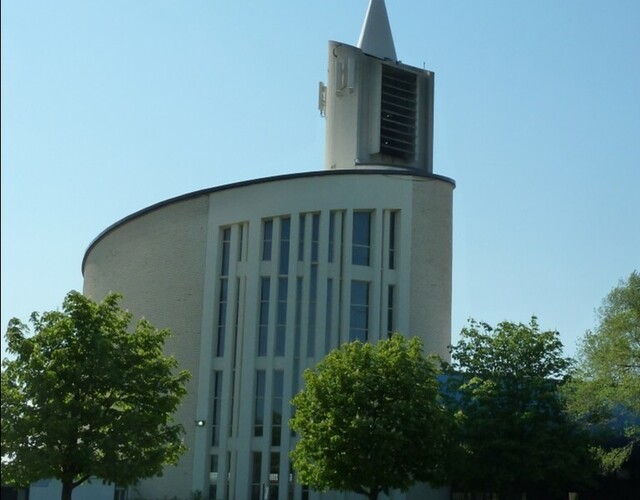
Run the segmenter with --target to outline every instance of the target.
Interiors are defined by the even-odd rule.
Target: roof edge
[[[454,180],[448,177],[436,174],[430,174],[406,170],[400,172],[397,168],[379,169],[349,169],[321,170],[271,176],[206,188],[170,198],[146,207],[120,219],[99,233],[91,242],[85,250],[81,266],[81,272],[84,278],[84,269],[88,255],[95,246],[106,236],[120,226],[145,214],[167,205],[217,192],[253,185],[297,178],[319,177],[335,175],[360,175],[405,176],[427,178],[451,183],[454,189],[456,185]]]

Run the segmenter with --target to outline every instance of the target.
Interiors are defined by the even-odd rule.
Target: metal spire
[[[384,0],[370,0],[366,16],[357,46],[366,54],[383,59],[397,60],[392,34]]]

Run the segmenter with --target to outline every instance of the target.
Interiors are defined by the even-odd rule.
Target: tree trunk
[[[71,481],[63,481],[62,486],[61,500],[71,500],[72,498],[72,494],[74,486],[72,479]]]

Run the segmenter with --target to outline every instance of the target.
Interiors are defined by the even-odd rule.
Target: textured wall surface
[[[88,249],[83,268],[85,294],[99,301],[111,290],[124,294],[123,305],[137,317],[145,316],[154,326],[174,331],[165,349],[192,373],[188,396],[175,417],[185,426],[188,450],[177,467],[167,467],[163,477],[143,481],[136,490],[145,498],[187,498],[192,491],[209,491],[211,457],[217,457],[220,478],[230,476],[228,485],[218,485],[228,498],[250,498],[253,453],[262,452],[261,483],[268,484],[271,470],[267,458],[278,452],[280,498],[285,498],[289,487],[288,452],[294,441],[289,432],[283,431],[280,446],[274,447],[267,436],[254,436],[254,403],[256,370],[264,370],[267,375],[264,429],[272,429],[273,374],[282,370],[285,378],[282,419],[285,424],[290,416],[289,400],[300,386],[301,372],[321,359],[328,348],[334,348],[349,339],[350,287],[351,280],[370,282],[369,341],[386,337],[387,286],[395,286],[395,327],[401,333],[421,336],[427,351],[446,355],[446,346],[450,343],[451,303],[451,211],[453,183],[445,178],[418,176],[379,170],[304,174],[262,180],[203,191],[160,203],[120,221],[100,235]],[[277,304],[271,305],[269,351],[264,357],[257,354],[261,281],[266,275],[272,278],[272,297],[278,279],[286,276],[290,285],[287,301],[285,354],[274,355],[273,347]],[[309,224],[314,213],[319,217],[319,251],[316,269],[318,286],[315,355],[307,356],[308,325],[297,334],[295,308],[300,300],[304,317],[308,317],[311,264],[308,251],[311,235]],[[276,240],[282,219],[291,220],[289,265],[285,271],[277,270],[278,246],[270,262],[262,258],[263,220],[273,220]],[[354,211],[371,211],[371,265],[357,266],[351,263],[351,235]],[[221,236],[226,229],[230,230],[229,300],[224,354],[217,353],[219,321],[222,245]],[[212,447],[213,372],[223,376],[219,443]],[[389,215],[398,214],[396,268],[388,269]],[[331,212],[340,214],[339,251],[332,263],[328,256]],[[331,492],[320,496],[312,492],[311,498],[348,498]],[[326,300],[329,285],[334,288],[331,310]],[[298,296],[293,284],[304,283],[304,293]],[[301,485],[292,485],[295,498],[301,498]],[[206,427],[195,427],[198,418],[209,422]],[[294,335],[299,335],[298,351],[294,353]],[[300,223],[301,216],[306,217],[306,233]],[[298,255],[299,248],[307,248],[305,255]],[[409,498],[397,492],[392,498]]]

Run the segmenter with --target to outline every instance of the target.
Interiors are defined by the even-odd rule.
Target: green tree
[[[587,436],[567,414],[559,387],[565,382],[570,360],[562,356],[562,345],[556,331],[541,331],[534,316],[529,324],[500,322],[495,329],[488,324],[473,320],[462,330],[459,342],[450,348],[452,360],[445,368],[448,406],[457,424],[459,448],[451,466],[452,483],[463,490],[496,493],[501,498],[520,498],[523,493],[552,495],[554,491],[586,477],[591,469]]]
[[[635,270],[626,280],[622,280],[609,292],[598,311],[598,323],[594,330],[586,332],[579,347],[575,372],[568,391],[571,410],[593,426],[593,432],[600,435],[602,442],[595,450],[605,471],[617,470],[623,464],[640,441],[640,428],[638,424],[640,417],[640,274]]]
[[[70,291],[64,299],[62,310],[32,314],[30,320],[35,333],[28,337],[29,327],[16,318],[10,320],[6,334],[7,350],[15,358],[2,360],[1,443],[3,483],[25,485],[44,478],[57,478],[63,483],[62,500],[69,500],[75,487],[94,476],[123,486],[134,483],[139,479],[161,474],[164,464],[176,463],[184,450],[182,440],[183,428],[171,419],[186,392],[185,384],[189,377],[187,371],[176,372],[176,360],[163,354],[163,345],[170,331],[155,329],[143,318],[130,330],[131,314],[119,307],[120,294],[110,294],[99,304],[74,291]]]
[[[395,489],[406,490],[416,482],[440,483],[443,479],[442,471],[447,443],[446,418],[438,399],[437,364],[422,354],[422,346],[418,338],[407,339],[397,334],[376,344],[355,342],[346,344],[330,353],[313,369],[305,372],[305,387],[292,401],[296,411],[290,426],[301,435],[291,455],[299,481],[317,490],[353,491],[375,500],[380,493]]]

